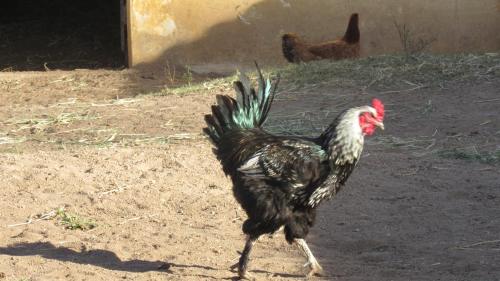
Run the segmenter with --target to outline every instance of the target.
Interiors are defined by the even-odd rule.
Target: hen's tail
[[[359,19],[358,15],[359,14],[355,13],[351,15],[345,35],[343,36],[343,40],[347,42],[347,43],[354,44],[359,42],[360,38],[360,33],[358,25]]]
[[[298,62],[300,60],[297,55],[297,45],[299,44],[303,44],[303,43],[300,38],[296,35],[291,33],[287,33],[282,36],[282,50],[283,54],[287,61],[294,63]]]
[[[220,139],[227,131],[256,128],[262,126],[266,120],[269,111],[274,98],[278,82],[277,80],[273,86],[268,78],[265,80],[256,62],[258,74],[258,85],[257,92],[252,86],[250,80],[245,74],[239,73],[239,81],[234,82],[234,87],[236,91],[236,99],[225,95],[216,95],[217,105],[212,106],[212,114],[205,115],[205,119],[207,126],[203,130],[215,144],[219,143]]]

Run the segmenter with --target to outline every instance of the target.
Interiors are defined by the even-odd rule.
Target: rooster
[[[351,15],[347,29],[343,37],[335,40],[314,45],[309,44],[293,33],[287,33],[282,36],[282,49],[284,56],[288,61],[293,63],[306,62],[314,60],[327,59],[338,60],[342,59],[359,57],[360,47],[360,32],[358,26],[358,14],[356,13]]]
[[[212,105],[212,114],[204,116],[207,126],[204,130],[214,145],[214,153],[222,165],[224,172],[229,175],[233,183],[233,194],[248,216],[242,227],[247,239],[237,266],[239,277],[243,279],[250,277],[247,271],[250,252],[254,244],[261,235],[274,233],[283,227],[287,243],[295,243],[306,256],[310,270],[308,276],[322,274],[322,269],[304,240],[315,221],[316,207],[325,200],[333,197],[343,186],[359,160],[363,147],[364,137],[373,134],[377,126],[383,129],[384,105],[375,98],[371,106],[355,107],[342,112],[318,138],[307,138],[273,135],[262,128],[272,104],[278,81],[273,86],[268,77],[266,81],[257,65],[259,86],[256,90],[252,87],[249,78],[241,73],[238,81],[234,82],[236,93],[236,99],[225,95],[216,95],[217,105]]]

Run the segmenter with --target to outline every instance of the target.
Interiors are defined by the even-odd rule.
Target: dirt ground
[[[244,242],[241,225],[246,216],[232,197],[230,182],[223,174],[207,140],[202,135],[203,117],[214,100],[214,95],[229,90],[211,89],[198,94],[176,95],[137,95],[162,88],[164,81],[158,77],[125,71],[0,72],[0,280],[231,280],[237,275],[228,268],[237,261]],[[362,161],[348,182],[348,187],[333,200],[322,205],[317,223],[309,238],[312,249],[328,274],[319,280],[500,280],[500,171],[498,159],[500,133],[499,100],[500,76],[480,83],[449,84],[444,87],[423,87],[408,91],[377,93],[351,88],[321,88],[300,92],[282,92],[277,99],[270,118],[269,128],[275,129],[291,118],[309,121],[304,123],[316,133],[335,116],[330,109],[340,110],[355,105],[366,104],[374,95],[383,100],[387,108],[386,130],[367,141]],[[252,255],[250,270],[258,280],[303,280],[305,260],[296,248],[287,244],[281,234],[260,239]],[[65,224],[71,214],[76,221],[72,226]],[[92,228],[83,230],[68,227]]]

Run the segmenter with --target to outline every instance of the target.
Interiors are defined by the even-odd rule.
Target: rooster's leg
[[[301,250],[306,256],[308,261],[305,265],[305,266],[309,266],[310,270],[307,276],[319,275],[323,275],[323,270],[312,253],[304,239],[295,239],[294,241]]]
[[[247,272],[249,257],[251,251],[254,244],[257,239],[249,236],[246,241],[244,249],[239,260],[238,267],[238,274],[241,279],[252,279],[251,275]]]

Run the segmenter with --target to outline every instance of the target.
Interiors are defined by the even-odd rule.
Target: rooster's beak
[[[375,122],[374,124],[382,130],[384,130],[384,124],[381,122]]]

